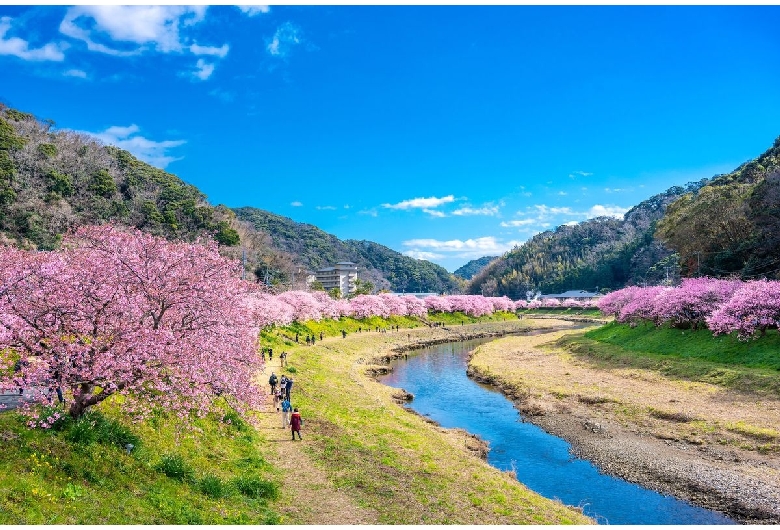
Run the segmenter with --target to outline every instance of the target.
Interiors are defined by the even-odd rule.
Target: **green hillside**
[[[659,222],[656,236],[665,245],[679,254],[682,274],[686,276],[702,275],[719,276],[736,275],[744,279],[763,277],[780,278],[780,136],[771,148],[757,158],[742,165],[733,172],[718,176],[699,190],[686,194],[669,206],[666,216]]]
[[[466,280],[470,280],[492,261],[498,258],[495,256],[485,256],[480,258],[470,261],[454,271],[454,275]]]
[[[685,188],[677,186],[644,201],[627,212],[622,220],[609,217],[600,217],[574,225],[566,225],[538,234],[525,243],[492,262],[474,277],[468,288],[468,292],[474,294],[506,295],[514,299],[524,298],[527,291],[560,292],[572,289],[596,290],[621,288],[628,283],[654,283],[664,278],[667,266],[674,263],[672,252],[653,239],[655,224],[662,217],[667,205],[686,193],[697,190],[704,182],[688,183]]]
[[[237,219],[249,223],[255,230],[268,234],[276,249],[298,258],[300,265],[310,270],[332,265],[339,261],[352,261],[358,265],[360,277],[372,282],[377,289],[387,289],[400,292],[458,292],[458,284],[449,272],[442,267],[427,261],[411,258],[380,244],[370,241],[342,240],[312,225],[303,223],[260,209],[250,207],[234,208]]]

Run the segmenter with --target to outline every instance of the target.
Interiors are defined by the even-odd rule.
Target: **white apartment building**
[[[357,266],[354,262],[338,262],[334,267],[327,267],[317,270],[315,274],[316,278],[323,286],[326,292],[334,288],[339,288],[342,296],[346,296],[355,291],[355,282],[358,277]]]

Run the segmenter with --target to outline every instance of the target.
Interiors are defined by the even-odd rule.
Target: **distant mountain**
[[[470,261],[454,271],[454,275],[466,280],[470,280],[493,260],[497,259],[497,256],[485,256],[480,258]]]
[[[458,283],[446,269],[430,262],[405,256],[387,247],[371,241],[342,240],[310,224],[300,223],[286,217],[252,207],[233,208],[238,220],[248,223],[257,231],[268,235],[274,248],[298,259],[298,264],[310,270],[332,265],[339,261],[352,261],[358,265],[360,278],[373,282],[376,288],[402,292],[459,292]]]
[[[669,206],[663,219],[659,221],[656,236],[665,245],[679,254],[682,274],[686,276],[702,275],[717,276],[738,276],[744,279],[765,277],[780,278],[780,136],[770,148],[757,158],[742,165],[732,172],[715,177],[705,186],[681,197]]]
[[[527,292],[538,291],[545,293],[561,292],[572,289],[617,289],[629,284],[656,283],[665,277],[670,266],[676,271],[676,262],[672,251],[653,239],[656,222],[663,217],[667,206],[686,193],[694,192],[706,183],[706,179],[696,183],[689,183],[685,188],[676,186],[641,203],[627,212],[622,220],[609,217],[600,217],[574,225],[566,225],[539,234],[492,262],[473,278],[466,291],[473,294],[506,295],[514,299],[525,298]]]

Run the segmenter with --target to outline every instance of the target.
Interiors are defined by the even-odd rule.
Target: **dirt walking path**
[[[264,438],[264,456],[276,467],[282,471],[280,496],[274,507],[283,517],[281,524],[323,525],[340,524],[348,525],[363,524],[376,524],[378,519],[376,513],[360,506],[351,498],[334,487],[325,474],[318,469],[306,452],[307,437],[305,419],[302,429],[302,441],[292,441],[290,427],[282,429],[281,414],[273,407],[273,400],[269,397],[267,407],[259,416],[258,430]],[[283,372],[278,359],[266,363],[264,379],[266,383],[272,371],[280,377]],[[291,396],[294,403],[296,389],[293,385]],[[265,383],[266,392],[271,388]]]

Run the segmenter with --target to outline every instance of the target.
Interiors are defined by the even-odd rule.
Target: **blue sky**
[[[193,6],[0,6],[0,100],[11,106],[119,146],[199,187],[213,204],[258,207],[317,226],[342,238],[369,239],[453,270],[474,257],[501,254],[539,232],[600,215],[621,216],[630,207],[667,188],[728,171],[766,150],[780,133],[780,6],[446,6]]]

